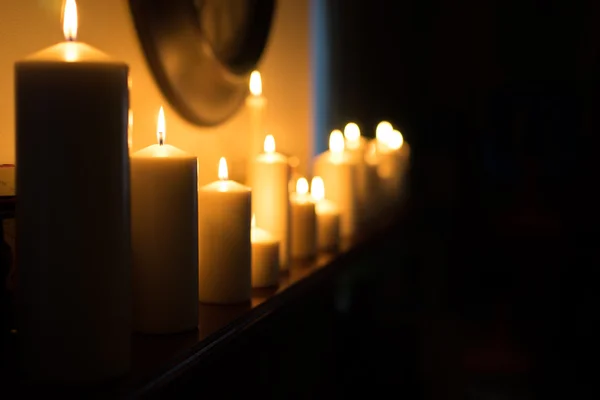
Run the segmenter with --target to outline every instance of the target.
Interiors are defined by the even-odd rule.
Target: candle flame
[[[359,126],[355,123],[354,122],[350,122],[345,126],[344,131],[345,140],[349,142],[349,144],[357,145],[360,139],[360,135],[361,135]]]
[[[252,95],[256,96],[260,96],[262,93],[262,84],[261,75],[259,71],[256,70],[251,73],[249,83],[249,88]]]
[[[76,40],[78,27],[78,23],[77,6],[75,0],[66,0],[63,11],[63,30],[64,36],[66,41],[72,41]]]
[[[344,137],[341,131],[336,129],[331,132],[329,140],[329,148],[332,153],[340,153],[344,151],[345,144],[344,143]]]
[[[308,181],[304,177],[300,177],[302,178],[299,178],[296,184],[296,193],[303,195],[307,194],[309,189]]]
[[[390,135],[393,130],[393,126],[387,121],[382,121],[377,125],[376,130],[376,138],[380,143],[388,145]]]
[[[251,227],[254,228],[256,227],[256,219],[255,214],[252,214],[251,223]]]
[[[313,198],[317,201],[322,201],[325,197],[325,190],[324,183],[323,179],[319,176],[314,176],[311,182],[311,194]]]
[[[403,145],[404,139],[403,141],[403,136],[400,131],[394,129],[389,135],[387,146],[388,145],[391,149],[396,150],[400,149]]]
[[[218,174],[218,178],[221,180],[227,180],[228,178],[228,170],[227,163],[225,157],[221,157],[219,161]]]
[[[273,136],[273,135],[268,134],[265,138],[263,148],[265,153],[269,153],[270,154],[274,153],[276,148],[275,144],[275,140]]]
[[[159,110],[157,124],[157,138],[158,144],[162,146],[164,144],[166,136],[166,125],[163,107],[161,106]]]

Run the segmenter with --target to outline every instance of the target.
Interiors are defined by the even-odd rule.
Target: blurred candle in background
[[[16,258],[18,262],[19,286],[17,295],[19,335],[23,365],[30,379],[62,383],[99,381],[126,374],[130,367],[131,310],[130,166],[128,150],[129,66],[86,44],[76,41],[78,24],[75,0],[66,0],[63,12],[64,41],[33,54],[15,64],[16,157],[17,214],[16,219]]]
[[[143,333],[164,334],[196,329],[198,322],[198,218],[197,158],[173,146],[166,144],[166,125],[162,106],[158,114],[157,133],[157,143],[134,153],[131,158],[131,195],[133,274],[133,307],[134,329]]]
[[[355,234],[357,228],[359,208],[358,207],[357,166],[356,160],[349,153],[344,151],[345,145],[344,137],[341,131],[335,130],[330,134],[329,145],[330,150],[319,155],[316,160],[314,168],[316,176],[320,176],[323,180],[328,199],[332,201],[339,207],[340,211],[341,235],[345,237]]]
[[[316,256],[316,237],[317,231],[316,224],[315,203],[313,198],[309,193],[309,186],[307,180],[303,177],[298,179],[295,192],[291,193],[291,257],[297,259],[306,259]]]
[[[251,188],[228,179],[228,172],[225,158],[220,158],[218,173],[219,180],[204,186],[200,188],[198,195],[199,271],[199,300],[206,303],[223,304],[232,304],[250,301],[251,288]]]
[[[367,141],[361,134],[359,126],[355,122],[350,122],[344,127],[345,151],[349,153],[352,160],[356,165],[356,183],[358,215],[357,225],[365,229],[369,223],[369,215],[373,206],[369,204],[369,191],[371,184],[368,180],[372,178],[368,170],[368,166],[365,161],[364,155]]]
[[[252,191],[252,203],[257,225],[271,234],[280,241],[280,268],[285,270],[288,266],[290,251],[290,209],[288,184],[290,177],[290,167],[288,158],[282,154],[276,152],[275,138],[271,135],[266,135],[263,145],[264,151],[255,158],[253,186]]]
[[[253,171],[256,158],[261,152],[263,143],[263,139],[265,132],[265,119],[266,115],[267,101],[262,92],[262,78],[260,72],[255,70],[251,73],[249,81],[249,88],[250,94],[246,100],[246,104],[249,114],[249,121],[250,137],[249,152],[247,160],[246,184],[253,187],[253,183],[254,175]]]
[[[251,222],[252,263],[252,287],[257,288],[275,286],[278,284],[280,270],[279,267],[279,241],[267,231],[256,226],[256,220],[253,214]]]
[[[340,231],[340,217],[339,208],[332,202],[326,199],[324,183],[321,177],[315,176],[311,182],[311,194],[316,204],[315,210],[317,219],[317,246],[319,250],[327,251],[337,249],[339,245]]]

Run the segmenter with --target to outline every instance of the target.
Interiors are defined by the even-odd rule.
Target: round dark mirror
[[[243,103],[248,91],[248,75],[255,69],[267,43],[275,10],[275,0],[129,0],[130,8],[137,33],[150,68],[163,93],[169,102],[186,120],[201,126],[213,126],[225,121],[236,112]]]

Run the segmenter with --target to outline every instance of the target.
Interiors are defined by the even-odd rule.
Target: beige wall
[[[133,134],[133,151],[155,143],[156,116],[160,106],[164,104],[167,123],[167,142],[197,155],[200,161],[200,183],[206,183],[216,179],[218,158],[226,155],[230,165],[230,174],[235,178],[242,178],[249,137],[246,126],[247,114],[243,108],[229,121],[215,128],[197,128],[179,118],[160,93],[145,63],[129,12],[127,0],[78,0],[79,16],[79,39],[129,64],[133,82],[131,102],[134,115]],[[306,172],[308,159],[312,152],[311,78],[310,73],[309,0],[280,0],[269,44],[259,67],[263,77],[263,92],[268,101],[267,129],[276,137],[278,150],[298,156],[301,160],[300,171]],[[13,62],[27,55],[62,40],[61,13],[62,0],[29,0],[9,1],[1,0],[0,5],[0,100],[0,163],[14,163],[14,142]]]

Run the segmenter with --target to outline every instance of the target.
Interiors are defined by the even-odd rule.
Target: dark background
[[[385,118],[401,129],[412,150],[412,193],[410,219],[406,226],[411,241],[412,259],[418,274],[418,319],[425,328],[417,333],[425,348],[435,353],[453,353],[438,363],[435,380],[427,384],[442,391],[438,398],[453,397],[442,382],[455,381],[454,371],[463,367],[478,375],[520,377],[539,396],[558,394],[569,396],[592,392],[598,316],[598,212],[597,168],[598,92],[600,22],[600,1],[469,0],[465,1],[434,0],[370,1],[336,0],[328,2],[331,21],[332,127],[340,127],[352,119],[360,124],[365,134],[373,136],[376,123]],[[376,309],[392,304],[401,294],[380,298],[381,286],[372,289]],[[398,346],[393,333],[389,333],[388,350]],[[399,281],[387,276],[389,287],[399,287]],[[375,340],[384,340],[379,332]]]

